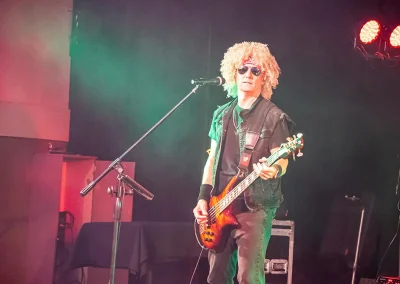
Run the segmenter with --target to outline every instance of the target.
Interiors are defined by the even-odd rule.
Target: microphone
[[[217,78],[207,79],[202,78],[198,79],[195,79],[191,80],[191,84],[199,85],[214,84],[218,85],[219,86],[225,83],[225,79],[221,77],[215,77]]]

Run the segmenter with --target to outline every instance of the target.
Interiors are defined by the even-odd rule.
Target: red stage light
[[[365,44],[367,44],[371,43],[377,39],[379,35],[381,30],[381,26],[379,22],[375,20],[371,20],[367,22],[366,22],[361,29],[359,34],[361,42]]]
[[[391,46],[395,48],[399,48],[400,46],[400,25],[398,25],[392,32],[390,36],[390,37],[389,41]]]

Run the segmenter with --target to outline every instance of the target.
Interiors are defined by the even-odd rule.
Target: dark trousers
[[[236,266],[238,266],[238,272],[237,276],[239,284],[265,284],[264,261],[267,248],[271,235],[272,221],[275,217],[276,209],[261,210],[254,212],[247,212],[236,214],[239,223],[239,227],[231,232],[224,250],[218,253],[213,252],[209,252],[208,256],[210,267],[208,278],[208,283],[213,284],[234,284],[233,279],[236,273]]]

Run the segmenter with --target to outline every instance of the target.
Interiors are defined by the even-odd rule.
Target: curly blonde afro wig
[[[242,42],[234,45],[227,50],[222,61],[220,70],[222,76],[226,81],[223,88],[228,92],[228,97],[237,97],[238,91],[236,80],[237,69],[241,67],[246,61],[250,61],[261,69],[264,83],[262,89],[261,93],[263,97],[269,100],[272,95],[272,89],[276,88],[278,84],[278,78],[280,74],[280,69],[273,55],[271,54],[267,45],[257,42]]]

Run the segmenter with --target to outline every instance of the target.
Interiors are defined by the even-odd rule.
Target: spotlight
[[[395,48],[399,48],[400,46],[400,25],[398,25],[398,26],[394,28],[390,35],[390,39],[389,40],[391,47]]]
[[[375,20],[369,20],[369,21],[365,23],[362,27],[359,35],[361,42],[365,44],[369,44],[375,41],[378,37],[381,31],[381,26],[379,22]]]
[[[367,59],[375,59],[400,61],[400,23],[395,26],[391,25],[390,21],[385,19],[372,18],[358,24],[355,31],[354,48],[362,54]]]

